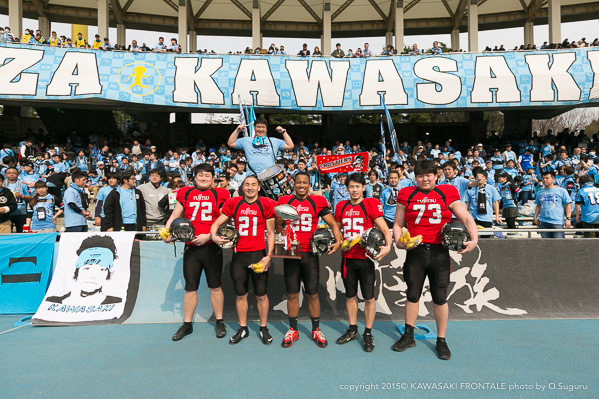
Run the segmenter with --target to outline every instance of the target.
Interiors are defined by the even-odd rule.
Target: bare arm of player
[[[212,241],[221,246],[229,242],[231,241],[223,237],[216,234],[219,227],[224,224],[228,222],[230,219],[229,217],[223,214],[222,213],[212,225],[210,229],[210,234]]]
[[[474,220],[463,204],[459,201],[455,201],[449,205],[449,210],[455,215],[458,220],[464,224],[467,228],[470,236],[470,240],[466,243],[466,247],[462,250],[458,252],[461,254],[466,253],[471,251],[477,246],[478,242],[478,229]]]
[[[393,237],[395,238],[395,242],[396,246],[400,249],[407,249],[407,243],[401,243],[400,238],[402,234],[401,230],[405,225],[405,211],[406,209],[404,205],[398,203],[396,207],[396,212],[393,227]],[[412,249],[416,247],[416,246],[409,248]]]
[[[386,245],[380,248],[380,252],[378,256],[375,257],[375,260],[379,261],[383,259],[390,251],[391,247],[392,239],[391,233],[383,217],[379,217],[374,220],[374,225],[383,232],[385,239]]]
[[[263,264],[263,272],[268,270],[270,266],[271,256],[274,252],[275,236],[275,218],[271,218],[266,220],[267,239],[267,255],[261,261]]]
[[[501,225],[502,223],[500,219],[499,203],[499,199],[498,201],[493,202],[493,207],[495,215],[495,219],[497,223],[497,224]]]
[[[281,133],[285,142],[284,148],[283,148],[285,151],[294,149],[294,144],[290,136],[285,129],[280,126],[277,126],[275,130],[280,133]]]
[[[227,145],[231,148],[236,149],[236,145],[235,142],[237,139],[239,135],[239,133],[245,131],[245,126],[243,125],[238,125],[238,127],[233,131],[228,140]]]
[[[329,246],[329,250],[328,254],[336,253],[340,247],[342,243],[342,239],[340,229],[338,223],[334,220],[334,216],[330,213],[322,217],[323,221],[328,224],[331,228],[336,242]]]

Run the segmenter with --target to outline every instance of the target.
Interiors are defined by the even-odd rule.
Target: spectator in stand
[[[25,29],[24,33],[21,38],[21,43],[25,43],[27,44],[32,42],[33,38],[30,30],[29,29]]]
[[[354,57],[361,58],[363,57],[363,53],[361,49],[362,48],[358,48],[354,54]]]
[[[478,226],[485,228],[489,228],[493,227],[493,216],[495,213],[495,220],[497,224],[501,224],[499,213],[499,202],[502,198],[496,188],[487,182],[487,174],[481,167],[474,171],[475,181],[475,186],[469,189],[465,203],[465,206],[469,211]]]
[[[417,44],[413,44],[412,49],[410,52],[410,55],[419,55],[421,54],[421,50],[419,49]]]
[[[87,43],[85,39],[83,38],[82,33],[79,32],[78,35],[77,39],[74,44],[76,48],[85,47],[87,47]]]
[[[384,55],[391,56],[396,55],[397,53],[397,52],[392,45],[387,45],[387,46],[385,50]]]
[[[177,43],[177,39],[176,38],[172,38],[171,40],[171,44],[168,49],[169,52],[181,53],[181,46]]]
[[[159,40],[154,49],[156,51],[161,52],[165,52],[167,49],[165,42],[164,44],[164,39],[163,37],[159,37]]]
[[[302,48],[299,52],[298,55],[303,57],[308,56],[310,56],[310,52],[307,47],[307,43],[304,43]]]
[[[280,55],[284,56],[289,54],[285,51],[285,50],[284,46],[282,44],[276,53],[276,55]]]
[[[5,174],[6,180],[3,181],[3,187],[5,187],[12,191],[14,197],[17,203],[17,209],[12,211],[10,215],[10,220],[15,227],[16,233],[22,233],[26,220],[26,203],[30,198],[30,192],[26,184],[18,178],[18,170],[14,167],[5,168]]]
[[[66,48],[73,48],[75,47],[73,43],[71,38],[67,38],[66,40],[66,44],[63,46]]]
[[[364,47],[363,54],[364,57],[370,57],[372,56],[371,52],[369,48],[369,43],[364,43]]]
[[[145,218],[148,226],[159,224],[164,224],[164,210],[159,207],[159,202],[164,195],[168,194],[169,190],[161,184],[164,178],[164,171],[159,169],[152,169],[149,173],[149,182],[141,185],[138,188],[143,195],[145,202],[145,209],[146,213]]]
[[[322,55],[322,54],[318,46],[315,46],[313,51],[312,56],[319,57],[323,56]]]
[[[101,222],[105,216],[104,209],[104,203],[109,193],[117,186],[119,182],[117,174],[113,173],[108,173],[107,180],[108,184],[103,187],[97,192],[94,216],[95,218],[95,226],[102,226]],[[106,231],[105,228],[101,231]]]
[[[136,180],[135,176],[133,172],[126,172],[122,174],[120,181],[121,184],[109,193],[105,201],[104,208],[105,218],[103,218],[104,224],[106,231],[146,231],[146,213],[144,197],[140,190],[135,188]]]
[[[352,50],[353,49],[349,49],[345,56],[345,58],[354,58],[355,56]]]
[[[128,51],[135,52],[140,52],[142,51],[141,47],[139,47],[137,42],[136,40],[132,40],[132,42],[128,49]]]
[[[52,33],[51,31],[51,36],[48,41],[48,43],[50,46],[57,47],[62,47],[63,43],[61,39],[58,37],[56,32],[54,30]]]
[[[344,52],[341,48],[341,44],[339,43],[336,44],[336,48],[331,54],[331,56],[335,58],[343,58],[345,57],[345,53]]]
[[[433,43],[433,47],[431,49],[431,53],[434,55],[440,54],[443,52],[441,48],[440,46],[439,48],[439,43],[438,41],[434,41]]]
[[[47,233],[56,232],[56,220],[63,212],[58,206],[61,202],[61,200],[53,195],[48,193],[48,188],[45,182],[39,181],[35,183],[35,189],[36,193],[31,200],[28,205],[27,223],[30,227],[30,231],[36,233]]]
[[[599,188],[595,187],[593,177],[586,175],[588,176],[581,176],[579,180],[581,186],[580,190],[576,193],[575,204],[575,208],[576,220],[578,223],[582,222],[582,227],[595,229],[599,228]],[[584,238],[599,238],[599,232],[584,232]]]
[[[4,185],[4,177],[1,173],[0,176],[0,234],[8,234],[12,232],[12,222],[10,219],[11,214],[17,210],[17,202],[14,195],[12,191]]]
[[[65,191],[63,200],[64,206],[64,224],[66,232],[88,232],[87,219],[93,217],[91,213],[87,211],[87,206],[82,195],[87,178],[86,174],[77,170],[72,173],[72,183]]]
[[[92,44],[92,48],[95,49],[99,49],[102,47],[103,43],[101,39],[99,34],[96,34],[95,37],[95,39]]]
[[[107,51],[112,50],[112,47],[109,41],[109,38],[106,37],[100,47],[101,50],[103,50]]]
[[[542,229],[555,229],[570,228],[571,224],[571,199],[567,191],[561,187],[555,185],[555,172],[551,171],[542,172],[542,182],[544,187],[537,193],[536,202],[536,208],[534,216],[534,222]],[[565,238],[564,232],[540,232],[542,238]]]

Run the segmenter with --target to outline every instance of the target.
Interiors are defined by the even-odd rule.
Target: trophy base
[[[303,259],[303,253],[301,252],[301,248],[300,244],[296,242],[292,242],[288,250],[285,250],[285,246],[284,242],[275,242],[274,251],[271,257],[274,258],[298,259]]]

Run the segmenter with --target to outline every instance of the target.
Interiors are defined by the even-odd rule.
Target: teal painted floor
[[[287,327],[282,322],[268,324],[275,341],[271,346],[264,346],[257,336],[258,324],[250,324],[251,336],[234,347],[227,341],[238,325],[229,322],[227,339],[215,339],[213,324],[197,323],[193,334],[176,343],[170,339],[179,325],[165,324],[114,325],[81,327],[26,327],[1,335],[0,398],[246,398],[335,398],[340,397],[469,398],[599,398],[599,320],[520,320],[516,321],[456,321],[449,324],[447,341],[452,351],[452,359],[444,362],[436,358],[433,341],[419,340],[416,347],[402,353],[393,352],[390,348],[399,337],[395,323],[377,321],[373,331],[376,346],[373,353],[365,353],[358,341],[339,346],[333,342],[347,327],[342,322],[323,322],[321,326],[330,343],[326,349],[319,348],[308,338],[310,323],[300,323],[300,339],[291,348],[283,349],[280,344]],[[18,316],[0,316],[0,332],[10,329]],[[421,323],[434,329],[435,323]]]

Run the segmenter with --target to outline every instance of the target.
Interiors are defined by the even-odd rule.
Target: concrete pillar
[[[197,48],[197,32],[194,30],[189,30],[189,52],[196,52]]]
[[[404,15],[403,11],[404,1],[402,0],[396,0],[395,25],[395,48],[398,54],[402,54],[404,47]]]
[[[122,45],[126,45],[126,32],[125,25],[123,24],[117,24],[117,42],[116,44]]]
[[[451,49],[455,51],[459,51],[460,49],[460,39],[459,35],[460,33],[459,29],[452,29],[451,34]]]
[[[324,56],[330,56],[331,52],[332,31],[331,27],[332,23],[331,16],[331,5],[330,1],[325,1],[323,4],[323,32],[321,44],[321,51]]]
[[[98,19],[97,23],[98,29],[98,33],[100,36],[101,41],[106,37],[109,37],[109,0],[98,0]]]
[[[187,8],[187,2],[190,0],[179,0],[178,15],[178,32],[179,44],[181,47],[181,51],[184,53],[188,51],[187,38],[188,31]]]
[[[468,52],[478,52],[478,0],[468,0]]]
[[[22,15],[23,11],[22,0],[9,0],[8,13],[9,11],[9,26],[13,35],[20,38],[23,33],[23,17]]]
[[[261,19],[260,0],[253,0],[252,5],[252,49],[255,49],[259,46],[262,50],[261,29]]]
[[[530,44],[533,45],[534,43],[534,23],[531,21],[525,23],[524,28],[524,44],[526,45]]]
[[[393,45],[393,32],[391,31],[387,31],[385,37],[385,46],[392,45]]]
[[[561,0],[549,0],[548,5],[548,15],[549,37],[549,43],[561,43]]]
[[[50,35],[50,23],[49,19],[45,16],[39,16],[38,19],[38,28],[41,32],[42,36],[46,38],[47,39]]]

